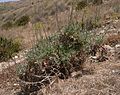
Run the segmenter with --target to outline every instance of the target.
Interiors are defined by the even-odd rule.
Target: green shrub
[[[7,22],[2,25],[2,29],[8,29],[13,27],[13,23],[9,21]]]
[[[18,26],[23,26],[27,24],[28,24],[29,20],[30,20],[29,16],[22,16],[22,17],[15,21],[15,25]]]
[[[48,38],[50,39],[44,39],[38,42],[38,44],[27,54],[28,58],[28,60],[39,60],[44,59],[44,57],[53,55],[57,55],[58,57],[58,54],[60,58],[63,58],[60,60],[66,59],[64,58],[68,59],[68,55],[69,57],[71,53],[76,51],[80,49],[79,48],[82,46],[82,42],[80,40],[79,42],[79,37],[76,36],[78,35],[74,34],[77,32],[74,32],[79,30],[79,25],[77,26],[73,24],[72,24],[70,25],[64,29],[64,33],[62,33],[55,35],[51,37]]]
[[[72,23],[67,26],[63,28],[63,32],[54,36],[50,37],[48,38],[50,39],[43,39],[40,41],[38,43],[27,55],[29,61],[36,60],[36,61],[40,61],[46,57],[47,56],[49,56],[54,55],[56,62],[56,63],[67,62],[68,62],[71,56],[82,50],[82,51],[89,52],[88,49],[89,51],[90,46],[93,42],[99,44],[97,43],[101,43],[102,39],[100,39],[100,35],[96,36],[92,33],[91,33],[88,31],[81,31],[81,27],[79,23],[77,21],[76,23]]]
[[[52,68],[56,69],[64,75],[62,75],[58,74],[58,77],[64,78],[65,75],[66,79],[71,71],[72,73],[73,68],[79,68],[81,64],[83,64],[85,60],[84,54],[82,53],[84,55],[81,55],[82,50],[83,52],[84,39],[83,40],[80,34],[79,36],[79,28],[80,30],[79,24],[75,23],[74,23],[67,26],[63,29],[64,31],[64,32],[53,36],[48,38],[49,39],[43,39],[40,41],[38,43],[34,48],[32,48],[30,52],[28,52],[27,56],[28,64],[28,68],[34,68],[32,69],[36,70],[36,67],[33,66],[36,64],[36,63],[43,66],[43,68],[45,67],[47,71],[45,72],[52,72],[48,70],[53,70]],[[71,60],[74,59],[74,62]],[[40,70],[37,69],[39,72]],[[45,66],[47,65],[48,67]]]
[[[43,59],[45,56],[49,56],[54,50],[54,46],[51,41],[50,43],[50,40],[44,39],[43,39],[42,40],[38,42],[38,43],[27,55],[29,61],[36,60],[36,61],[39,60]]]
[[[43,39],[38,42],[35,47],[34,47],[29,51],[27,55],[27,59],[28,63],[27,64],[27,69],[25,65],[23,70],[21,69],[18,68],[18,71],[21,75],[21,73],[26,71],[26,76],[29,76],[28,74],[33,73],[31,74],[38,75],[44,74],[51,75],[57,75],[59,78],[64,79],[69,77],[71,72],[81,70],[83,69],[83,63],[84,63],[86,58],[91,52],[91,47],[93,44],[97,44],[97,45],[101,44],[102,40],[102,35],[100,38],[100,35],[94,35],[94,33],[90,33],[89,31],[83,31],[81,28],[80,24],[77,22],[73,23],[71,23],[63,28],[62,32],[60,33],[56,33],[58,34],[51,37],[46,38],[48,39]],[[29,77],[27,78],[30,79]]]
[[[20,43],[19,42],[15,42],[15,41],[11,39],[7,39],[2,37],[0,37],[0,63],[2,61],[6,61],[13,56],[13,54],[19,51],[20,49]]]

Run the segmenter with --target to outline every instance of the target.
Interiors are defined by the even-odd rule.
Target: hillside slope
[[[0,17],[0,21],[4,22],[8,21],[12,21],[17,19],[24,15],[29,15],[31,19],[36,18],[38,20],[37,18],[41,18],[49,15],[54,15],[56,10],[55,7],[56,4],[58,9],[57,11],[59,12],[64,11],[65,11],[67,7],[66,8],[66,3],[70,0],[59,0],[61,1],[56,0],[52,1],[54,0],[21,0],[17,2],[1,3],[0,5],[1,9],[0,7],[0,13],[1,13]]]
[[[18,27],[13,27],[7,30],[0,29],[0,36],[8,38],[14,38],[22,43],[24,49],[19,54],[15,54],[14,60],[9,61],[0,63],[0,95],[120,95],[120,37],[120,0],[104,0],[104,4],[96,5],[90,4],[84,8],[79,10],[79,2],[74,6],[74,10],[69,10],[73,8],[73,7],[69,5],[69,0],[22,0],[18,2],[0,3],[0,25],[9,21],[15,21],[21,17],[21,16],[26,15],[30,16],[30,23],[24,26]],[[91,44],[90,48],[93,54],[95,49],[96,55],[89,55],[87,51],[88,56],[84,60],[82,68],[78,68],[81,70],[71,72],[69,77],[66,79],[59,79],[57,75],[53,76],[51,74],[52,79],[49,80],[50,84],[44,86],[39,90],[36,91],[36,83],[33,76],[29,82],[25,78],[25,82],[20,80],[19,72],[24,74],[23,72],[28,69],[25,69],[27,61],[26,58],[28,50],[37,50],[35,57],[40,58],[40,54],[45,54],[46,60],[42,61],[43,65],[49,68],[49,64],[53,61],[48,61],[50,55],[46,56],[47,52],[53,50],[56,52],[53,47],[49,50],[51,44],[47,44],[48,50],[44,45],[40,44],[35,47],[43,46],[39,49],[33,48],[40,38],[46,38],[51,35],[58,37],[55,33],[63,31],[63,34],[65,29],[67,29],[73,33],[76,31],[83,33],[87,33],[86,30],[91,33],[97,34],[93,36],[83,36],[82,37],[80,33],[80,38],[85,37],[85,38],[89,37],[94,39],[96,35],[101,35],[106,37],[101,39],[101,37],[97,39],[97,43],[102,40],[103,42],[98,47],[92,48],[96,43],[92,40],[88,39],[92,45]],[[39,65],[33,65],[37,62],[35,58],[34,60],[28,62],[34,67],[32,68],[27,68],[31,71],[33,71],[33,73],[27,72],[29,77],[29,73],[34,76],[34,71],[40,72],[38,70],[45,71],[43,66],[43,70],[39,69]],[[70,39],[63,39],[63,42],[67,42],[63,45],[69,46],[67,43],[71,43],[70,44],[70,48],[73,42],[74,44],[72,45],[79,46],[74,42],[74,35],[70,36],[73,40],[67,41]],[[81,52],[81,55],[75,55],[76,60],[71,63],[75,64],[83,59],[82,55],[87,55],[83,52]],[[30,84],[35,83],[33,86],[33,91],[29,92],[25,91],[30,89],[30,86],[25,85],[25,88],[21,86],[21,82]],[[75,22],[75,26],[70,26],[71,18]],[[69,64],[74,58],[74,54],[71,53],[70,56],[73,56],[73,59],[69,59],[70,60]],[[79,34],[75,34],[75,41],[80,41],[76,39]],[[62,39],[61,38],[58,40],[53,39],[53,43]],[[56,62],[56,57],[54,63],[59,63],[60,60]],[[84,30],[86,31],[80,31],[81,27]],[[63,53],[66,56],[63,56],[63,60],[67,55]],[[78,56],[82,59],[77,59],[77,56]],[[36,82],[41,82],[43,80],[39,80]],[[101,61],[102,58],[105,58],[105,60]],[[40,75],[35,74],[38,78]],[[76,21],[78,26],[76,29]],[[67,24],[69,28],[66,28],[66,24]],[[39,84],[41,87],[41,84],[37,83],[37,87]],[[37,30],[35,25],[38,25]],[[47,76],[45,73],[44,77],[46,77]],[[81,25],[85,25],[85,29],[83,26]],[[59,37],[65,37],[63,35]],[[62,47],[59,44],[58,47]],[[65,49],[59,49],[62,51]],[[43,49],[43,52],[39,51]],[[41,57],[43,58],[38,60],[41,60],[45,57]],[[38,68],[33,69],[37,66]],[[83,41],[84,44],[87,43]],[[59,48],[57,48],[58,52]],[[42,43],[45,44],[45,42]],[[118,46],[118,48],[115,47]],[[26,76],[27,79],[27,73]],[[65,64],[63,67],[64,68]]]

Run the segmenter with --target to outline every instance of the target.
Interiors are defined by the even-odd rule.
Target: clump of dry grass
[[[108,36],[104,42],[104,43],[112,46],[116,46],[115,45],[120,43],[120,35],[119,34],[117,35],[112,35]]]
[[[51,87],[48,87],[42,90],[44,94],[45,95],[108,95],[112,94],[115,95],[119,95],[120,93],[120,79],[119,75],[120,71],[120,62],[116,64],[111,62],[104,62],[106,63],[96,64],[97,65],[93,64],[92,64],[87,67],[94,69],[94,74],[90,75],[84,75],[81,77],[77,79],[72,78],[67,80],[62,81],[61,79],[58,83],[53,84]]]
[[[5,69],[4,69],[2,73],[0,71],[0,77],[1,75],[0,82],[0,91],[1,95],[14,95],[18,90],[19,92],[20,88],[18,84],[16,72],[16,66],[12,66],[12,67]]]

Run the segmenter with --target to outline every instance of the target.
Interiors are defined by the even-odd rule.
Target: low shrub
[[[79,55],[82,51],[83,55],[80,55],[79,58],[83,56],[84,56],[83,61],[85,57],[89,52],[90,47],[93,43],[96,44],[100,45],[102,43],[103,37],[102,35],[94,35],[94,33],[89,33],[91,32],[81,30],[80,24],[77,22],[74,23],[72,23],[63,28],[63,32],[56,35],[48,38],[49,39],[43,39],[40,41],[38,43],[27,55],[27,60],[31,62],[35,61],[36,62],[40,63],[44,63],[44,60],[52,60],[52,63],[57,64],[71,64],[70,60],[72,57],[72,55],[78,56],[76,55]],[[81,58],[81,60],[79,59],[82,63],[78,64],[81,65],[83,62]]]
[[[0,38],[0,62],[5,61],[6,61],[10,58],[12,58],[13,54],[19,51],[20,49],[20,43],[19,42],[15,42],[14,40],[1,37]]]
[[[20,78],[23,83],[24,81],[25,86],[21,88],[26,92],[34,92],[33,91],[32,87],[37,87],[39,88],[48,84],[50,84],[50,79],[51,81],[52,76],[56,76],[61,79],[66,79],[70,77],[72,72],[74,71],[83,70],[83,65],[86,59],[87,55],[91,51],[89,51],[92,44],[101,44],[102,39],[99,38],[101,38],[100,35],[94,35],[94,34],[87,31],[83,31],[78,22],[74,22],[76,23],[71,23],[63,28],[61,31],[61,33],[57,33],[56,35],[49,37],[48,37],[45,39],[40,40],[36,45],[36,46],[31,49],[32,50],[28,52],[27,57],[27,66],[25,65],[23,65],[24,68],[22,69],[18,68],[19,78]],[[26,87],[26,82],[32,83],[30,87],[29,86],[28,84]],[[34,84],[35,82],[35,86]],[[25,74],[22,74],[23,73]],[[27,88],[27,91],[26,90]]]
[[[16,25],[14,26],[23,26],[27,24],[28,24],[28,23],[30,20],[29,16],[22,16],[22,17],[17,20],[16,20],[14,24]]]
[[[83,46],[84,42],[82,42],[82,38],[80,41],[80,38],[76,31],[78,31],[80,29],[78,24],[74,25],[76,24],[71,24],[64,28],[64,32],[48,38],[49,39],[44,39],[38,42],[38,43],[35,48],[32,49],[28,54],[28,59],[35,60],[42,59],[46,56],[50,56],[48,55],[58,53],[59,50],[59,56],[63,56],[60,58],[64,58],[63,59],[69,56],[70,54],[71,53],[75,51],[79,51],[82,46]]]
[[[12,28],[13,27],[13,23],[9,21],[7,22],[2,25],[2,29],[7,29],[5,30]]]

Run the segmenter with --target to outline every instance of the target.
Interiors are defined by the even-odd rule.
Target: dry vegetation
[[[104,2],[101,0],[89,0],[85,1],[77,0],[74,1],[70,0],[33,0],[21,0],[21,1],[2,4],[0,4],[0,8],[4,6],[4,9],[0,10],[1,15],[0,16],[0,36],[11,39],[12,37],[13,41],[20,42],[22,49],[30,49],[26,55],[26,61],[3,70],[0,74],[0,91],[1,95],[119,95],[120,93],[120,46],[120,0],[104,0]],[[0,46],[4,49],[4,44]]]
[[[60,80],[56,83],[51,86],[44,89],[43,90],[44,95],[119,95],[120,91],[120,83],[119,85],[120,81],[119,73],[120,69],[120,63],[118,62],[106,62],[98,64],[93,64],[85,63],[89,66],[84,66],[87,68],[84,68],[90,72],[91,71],[93,72],[90,74],[88,73],[82,74],[82,78],[81,76],[77,78],[71,78],[67,80]]]

